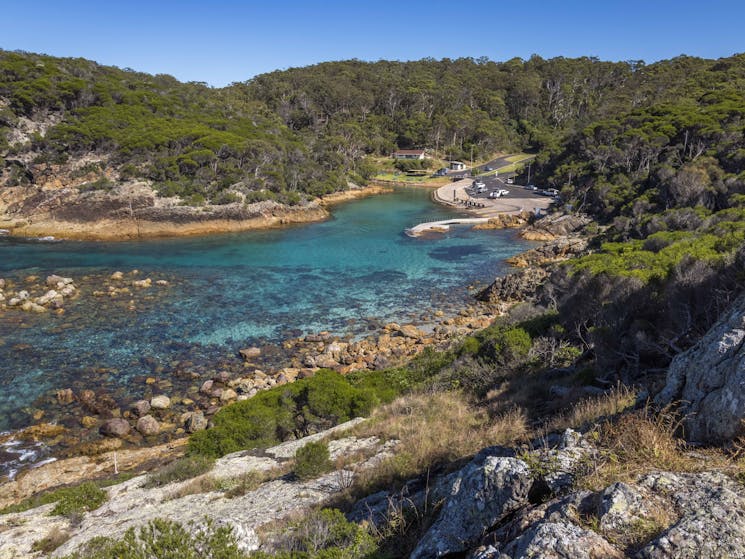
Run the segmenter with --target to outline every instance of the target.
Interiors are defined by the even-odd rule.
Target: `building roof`
[[[425,153],[425,149],[416,149],[412,150],[398,150],[394,152],[394,154],[407,155],[421,155]]]

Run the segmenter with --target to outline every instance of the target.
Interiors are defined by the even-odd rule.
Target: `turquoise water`
[[[340,334],[364,335],[383,321],[409,321],[438,308],[448,308],[470,297],[465,287],[475,281],[488,282],[503,269],[502,260],[527,248],[511,231],[472,231],[462,228],[430,238],[408,238],[403,229],[422,221],[452,217],[452,212],[429,201],[429,190],[401,189],[393,193],[336,206],[330,221],[283,229],[196,238],[120,243],[39,243],[0,239],[0,277],[55,273],[76,277],[136,269],[168,278],[170,286],[133,314],[113,309],[97,298],[85,297],[69,305],[64,316],[23,316],[21,325],[16,311],[0,313],[0,430],[27,424],[28,416],[19,412],[30,405],[38,406],[56,388],[102,385],[119,400],[142,394],[142,376],[158,371],[160,378],[185,367],[207,374],[213,362],[235,360],[236,350],[247,345],[276,343],[288,337],[325,330]]]

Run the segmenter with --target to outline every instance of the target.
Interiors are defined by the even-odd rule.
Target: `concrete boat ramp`
[[[406,229],[405,232],[408,236],[415,237],[428,232],[441,232],[448,231],[451,225],[468,224],[472,225],[486,223],[490,220],[484,216],[483,218],[459,218],[421,223],[413,227]]]

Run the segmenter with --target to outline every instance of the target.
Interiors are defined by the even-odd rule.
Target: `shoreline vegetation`
[[[57,240],[100,241],[125,241],[187,236],[196,236],[256,230],[323,221],[330,217],[327,208],[342,203],[392,191],[390,186],[369,185],[325,195],[302,206],[272,205],[254,217],[240,218],[228,218],[212,217],[210,211],[193,211],[188,214],[164,215],[159,221],[129,217],[114,219],[105,218],[89,221],[69,221],[48,216],[39,219],[17,220],[0,221],[0,229],[6,229],[11,237],[37,238],[52,237]],[[217,207],[217,211],[224,212],[225,207]]]

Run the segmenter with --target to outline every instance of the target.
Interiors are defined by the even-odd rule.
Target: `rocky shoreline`
[[[110,193],[98,192],[79,193],[75,188],[39,189],[31,196],[21,187],[6,188],[0,201],[0,228],[10,237],[43,238],[95,241],[120,241],[217,234],[273,228],[325,220],[329,218],[328,206],[390,191],[389,187],[375,186],[358,187],[354,185],[348,190],[328,195],[297,206],[290,206],[271,201],[258,202],[249,204],[237,203],[216,206],[212,205],[194,207],[180,205],[179,200],[159,198],[147,184],[133,183],[120,186]]]
[[[489,325],[512,305],[526,298],[547,275],[543,266],[554,255],[558,260],[567,254],[550,248],[582,236],[578,232],[586,223],[585,218],[574,218],[570,227],[567,218],[552,217],[537,226],[557,232],[557,239],[524,254],[528,267],[500,278],[479,293],[473,303],[449,313],[440,310],[411,323],[382,325],[369,335],[359,339],[322,332],[287,339],[278,346],[253,346],[235,350],[237,354],[215,364],[212,373],[205,373],[185,362],[143,378],[143,392],[125,398],[107,393],[101,386],[60,386],[45,399],[47,410],[40,409],[34,417],[36,424],[4,438],[47,444],[56,458],[96,456],[115,451],[130,453],[143,446],[158,446],[166,449],[177,448],[188,434],[207,428],[212,417],[223,405],[250,398],[259,391],[311,376],[319,369],[326,368],[345,374],[355,371],[380,369],[404,363],[428,347],[445,348],[454,340],[468,335]],[[166,287],[169,281],[142,277],[136,271],[125,274],[117,270],[106,279],[99,289],[87,289],[93,297],[116,300],[135,309],[132,293],[147,293],[151,286]],[[53,418],[65,416],[64,425],[56,424]],[[528,234],[537,227],[531,225],[521,231]],[[530,273],[537,278],[525,278]]]

